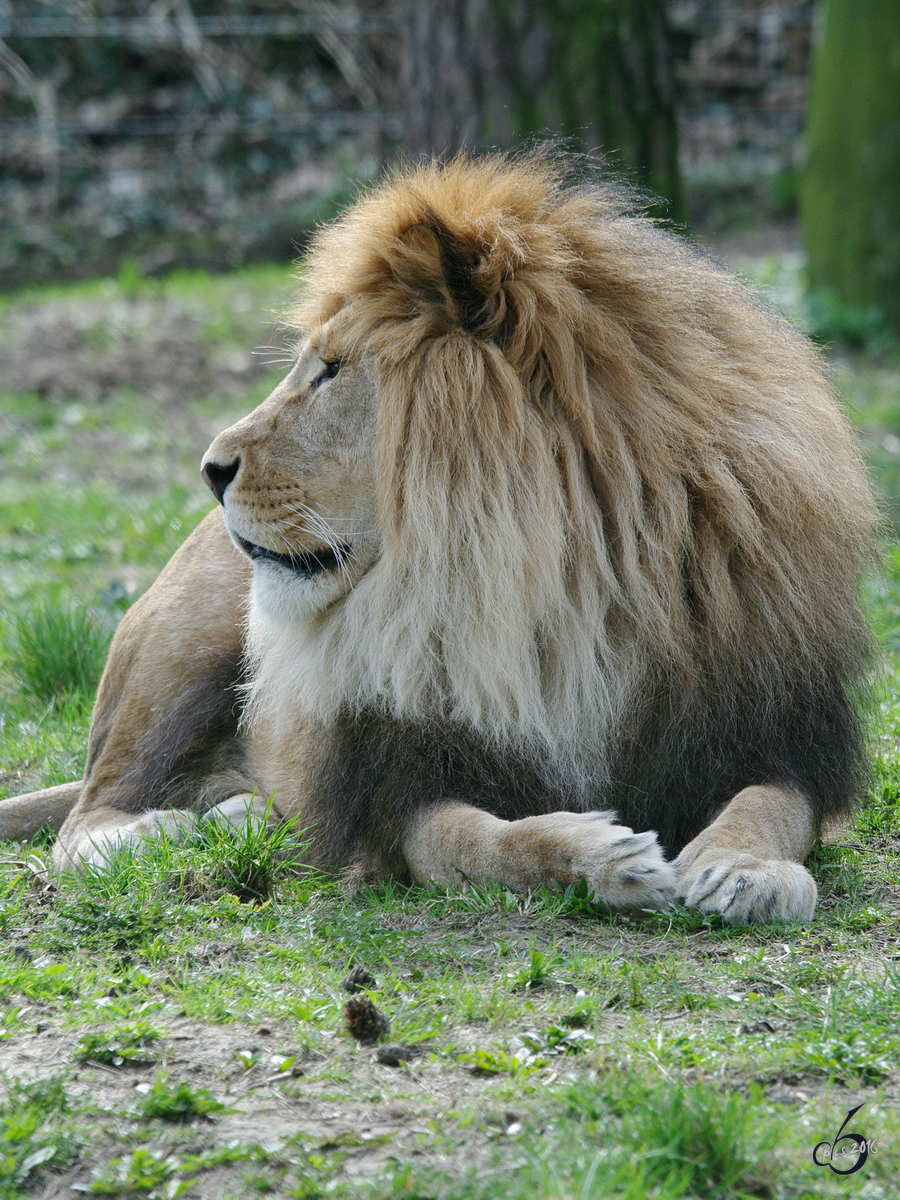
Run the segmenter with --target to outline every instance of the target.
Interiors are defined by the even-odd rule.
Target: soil
[[[209,1023],[163,1008],[151,1015],[162,1036],[148,1048],[148,1061],[116,1067],[94,1062],[78,1063],[77,1050],[84,1028],[67,1027],[60,1006],[38,1001],[22,1007],[18,1018],[28,1030],[0,1041],[0,1073],[24,1081],[68,1073],[67,1092],[72,1112],[89,1111],[73,1124],[99,1141],[71,1169],[34,1193],[43,1200],[76,1200],[111,1162],[142,1144],[155,1153],[178,1157],[214,1152],[233,1145],[261,1147],[265,1163],[276,1175],[308,1154],[337,1155],[344,1187],[397,1163],[429,1161],[460,1177],[476,1160],[488,1165],[498,1138],[518,1125],[521,1114],[509,1111],[509,1078],[431,1054],[426,1043],[412,1059],[393,1066],[380,1062],[378,1046],[358,1046],[343,1028],[321,1029],[315,1051],[303,1045],[290,1021]],[[476,938],[491,956],[498,937],[513,951],[549,946],[550,936],[576,939],[583,950],[650,959],[659,954],[666,941],[565,917],[554,929],[524,914],[453,915],[443,924],[423,914],[388,918],[388,925],[447,946],[447,924],[470,946]],[[196,1119],[182,1126],[138,1117],[135,1106],[159,1067],[195,1090],[205,1089],[227,1108],[210,1120]],[[208,1169],[197,1175],[187,1195],[198,1200],[244,1197],[239,1178],[246,1162]],[[572,983],[551,979],[528,995],[517,1020],[537,1026],[547,1023],[546,1006],[556,997],[577,991]],[[454,1024],[449,1032],[456,1054],[491,1049],[507,1032],[481,1024]],[[591,1021],[598,1054],[614,1056],[628,1030],[628,1014],[610,1011]],[[196,945],[195,970],[213,980],[224,957],[245,956],[243,948],[211,941]],[[463,1138],[453,1138],[456,1114],[472,1114]],[[671,1029],[693,1018],[685,1011],[666,1027]],[[449,1139],[436,1155],[436,1130]],[[285,1058],[295,1059],[289,1071],[278,1070]],[[284,1194],[274,1185],[266,1191],[277,1200]],[[501,970],[494,980],[509,985]]]
[[[166,297],[126,299],[114,296],[107,300],[64,299],[15,305],[4,317],[0,343],[0,376],[6,391],[32,392],[54,404],[74,399],[85,403],[98,402],[123,389],[165,403],[182,403],[188,398],[211,395],[240,396],[252,380],[263,374],[268,360],[281,354],[277,341],[258,348],[235,349],[230,342],[224,351],[203,328],[203,314]],[[257,334],[266,332],[262,322]],[[253,302],[248,294],[243,303]]]

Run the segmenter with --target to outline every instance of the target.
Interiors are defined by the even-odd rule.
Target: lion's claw
[[[677,885],[677,898],[689,907],[696,907],[706,913],[720,913],[726,921],[737,923],[763,922],[777,918],[788,920],[809,920],[815,909],[817,894],[816,884],[805,867],[796,862],[761,859],[746,853],[732,853],[713,858],[708,852],[679,874]]]
[[[590,893],[599,901],[617,909],[665,908],[672,902],[675,888],[675,874],[671,865],[665,861],[655,833],[651,831],[637,833],[614,822],[614,813],[592,812],[583,814],[557,813],[540,820],[553,821],[570,855],[566,876],[585,879]]]

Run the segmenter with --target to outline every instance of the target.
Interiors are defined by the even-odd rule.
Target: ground
[[[77,881],[47,877],[47,839],[5,850],[0,863],[0,1073],[0,1197],[106,1195],[222,1200],[252,1195],[486,1198],[894,1196],[900,1150],[900,1037],[896,1022],[900,953],[900,680],[894,655],[900,621],[900,553],[887,518],[884,563],[866,587],[886,658],[872,704],[874,776],[866,811],[813,856],[821,903],[811,923],[737,929],[683,910],[625,918],[599,911],[575,891],[516,897],[503,889],[346,891],[340,882],[303,876],[270,845],[209,832],[199,846],[164,847],[105,876]],[[289,288],[285,270],[266,267],[219,278],[196,274],[149,281],[128,270],[115,280],[22,294],[0,305],[0,587],[5,598],[0,687],[0,795],[77,777],[82,767],[91,696],[47,687],[35,656],[73,658],[72,643],[28,647],[24,632],[38,613],[89,614],[102,639],[212,502],[196,469],[211,436],[259,402],[279,374],[274,312]],[[831,359],[891,514],[896,509],[900,421],[900,366],[895,349],[835,350]],[[800,295],[796,250],[783,244],[774,258],[746,257],[759,247],[736,244],[715,251],[768,284],[789,309]],[[345,978],[355,965],[369,972],[361,997],[384,1013],[392,1028],[377,1046],[358,1044],[347,1027]],[[834,1140],[849,1111],[862,1104],[845,1130],[867,1138],[866,1159],[850,1176],[834,1172],[860,1163],[860,1147],[830,1163],[813,1147]]]

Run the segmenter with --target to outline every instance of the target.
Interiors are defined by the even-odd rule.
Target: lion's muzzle
[[[310,579],[326,571],[338,569],[350,558],[353,552],[352,547],[345,542],[335,546],[324,546],[298,554],[279,553],[262,546],[250,544],[243,539],[239,538],[240,545],[254,562],[271,562],[283,567],[303,579]]]

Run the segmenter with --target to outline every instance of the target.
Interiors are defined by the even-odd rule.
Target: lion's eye
[[[334,378],[339,372],[341,365],[339,360],[325,363],[323,370],[314,378],[311,385],[314,390],[329,380]]]

